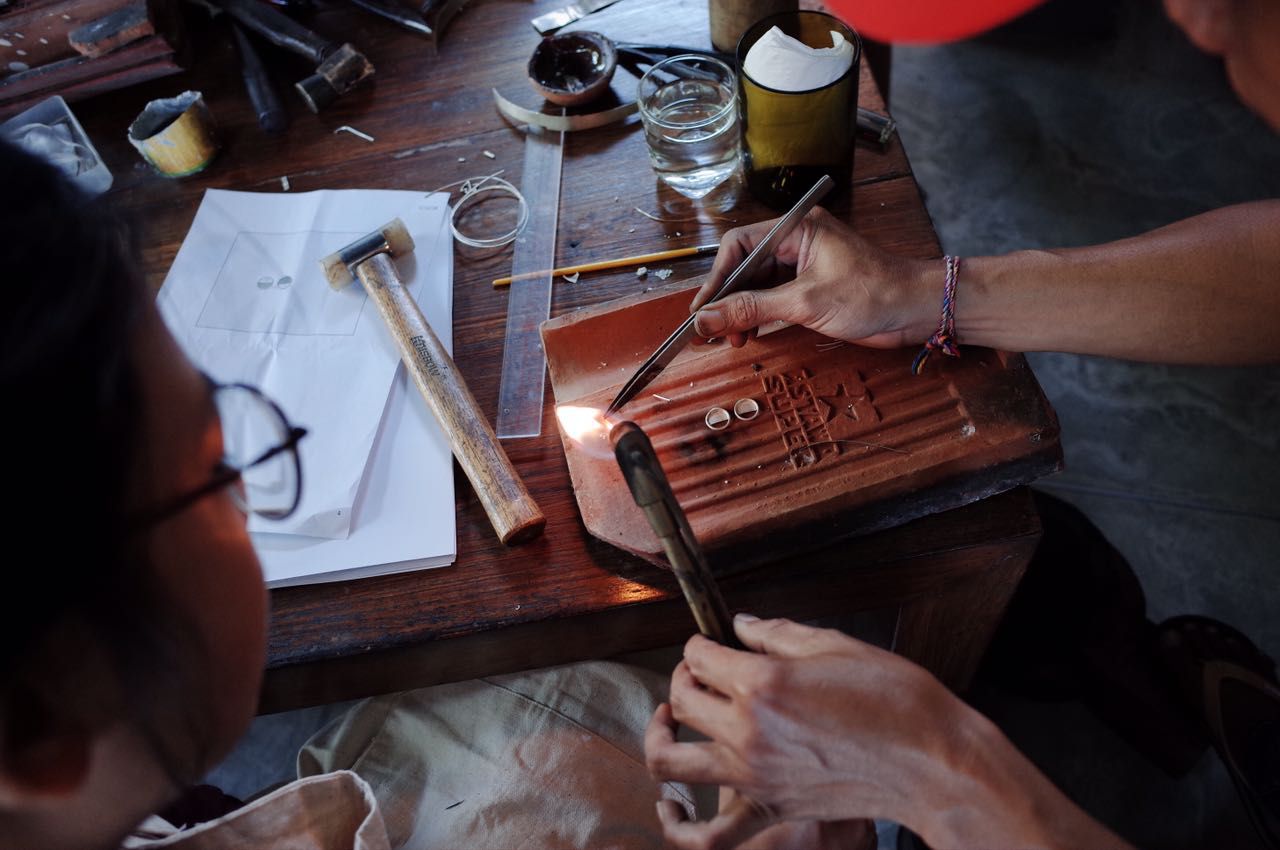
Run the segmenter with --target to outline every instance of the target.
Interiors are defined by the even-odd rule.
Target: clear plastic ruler
[[[522,280],[516,279],[510,287],[496,431],[498,437],[504,439],[539,436],[541,432],[545,383],[546,360],[539,331],[540,324],[549,318],[552,287],[550,272]],[[554,268],[563,150],[563,131],[553,131],[526,126],[525,155],[521,190],[529,207],[529,220],[514,244],[512,277]]]

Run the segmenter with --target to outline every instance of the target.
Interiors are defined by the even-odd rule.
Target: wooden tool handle
[[[452,452],[469,479],[499,537],[504,544],[524,542],[540,535],[546,520],[501,447],[494,432],[452,361],[400,279],[390,256],[381,252],[356,265],[356,274],[381,313],[415,384],[450,441]]]
[[[250,0],[220,0],[219,5],[241,24],[277,46],[301,55],[317,65],[324,61],[337,45],[304,26],[275,8]]]

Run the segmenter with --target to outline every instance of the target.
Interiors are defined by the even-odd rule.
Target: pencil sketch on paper
[[[360,237],[360,233],[306,231],[279,233],[239,231],[234,238],[196,322],[199,328],[248,333],[272,333],[315,336],[353,336],[367,298],[362,287],[348,287],[340,292],[329,287],[315,260],[336,244],[344,244]]]

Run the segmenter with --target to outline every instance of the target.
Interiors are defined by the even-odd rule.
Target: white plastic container
[[[90,196],[100,195],[111,187],[113,178],[78,121],[61,96],[52,96],[0,125],[0,136],[37,155],[45,158],[58,167]]]

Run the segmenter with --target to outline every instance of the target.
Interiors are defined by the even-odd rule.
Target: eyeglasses
[[[139,525],[151,525],[169,518],[210,494],[226,489],[242,511],[275,520],[287,518],[297,509],[301,491],[301,465],[296,446],[308,431],[290,423],[279,406],[254,386],[243,384],[216,384],[206,377],[211,386],[212,397],[219,417],[223,442],[223,456],[213,477],[201,487],[177,497],[140,518]]]

